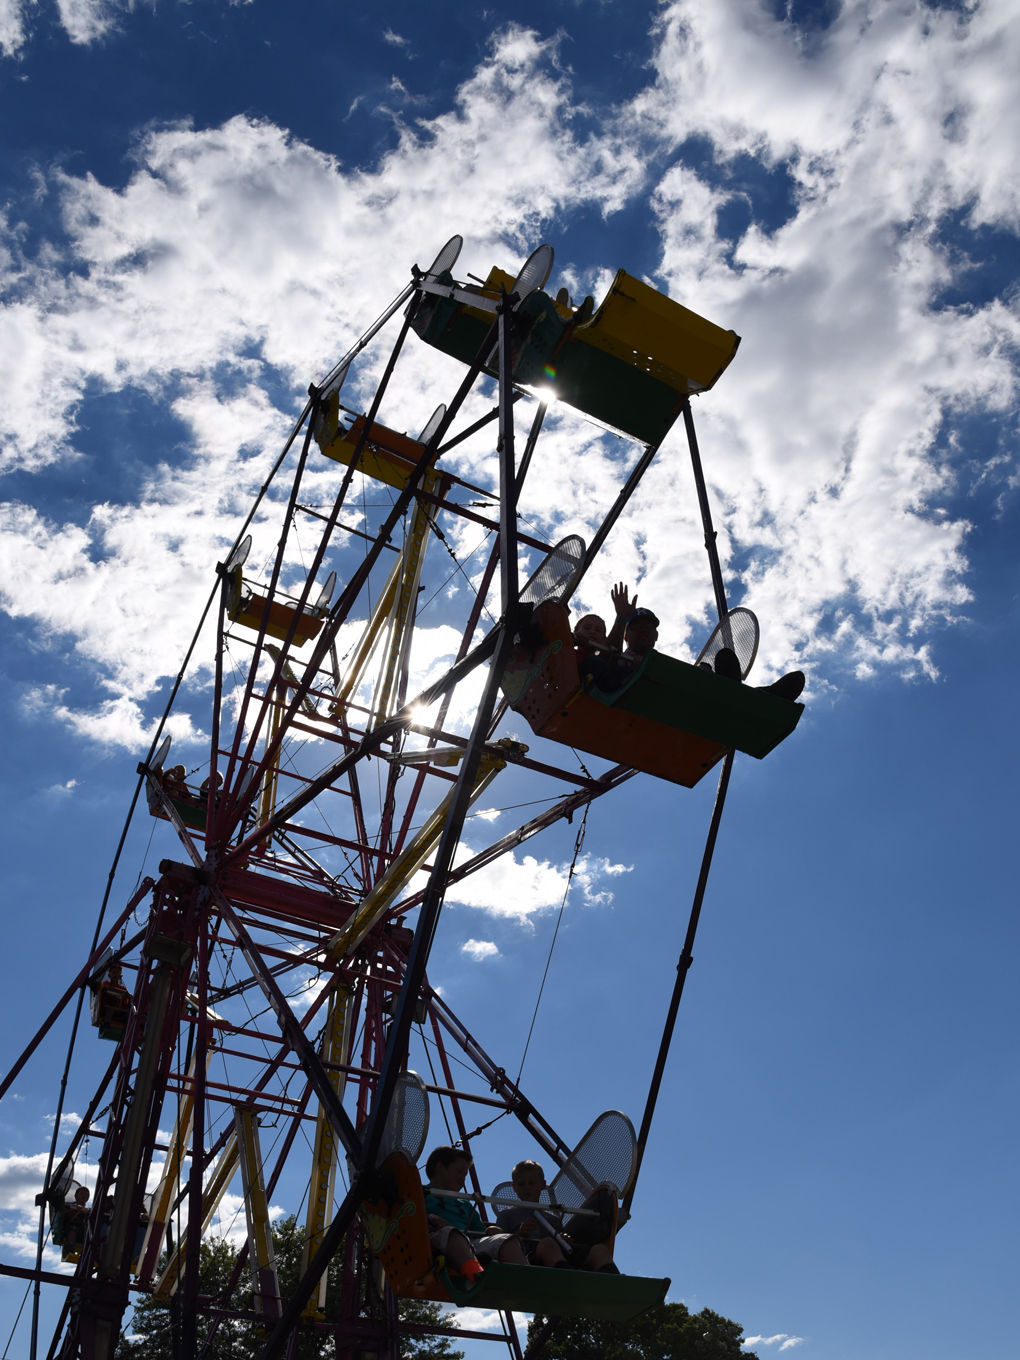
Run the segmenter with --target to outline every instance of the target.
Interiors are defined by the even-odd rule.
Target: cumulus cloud
[[[494,43],[494,57],[460,91],[455,110],[401,133],[400,146],[373,172],[344,173],[334,159],[267,123],[241,117],[202,132],[183,126],[150,130],[139,143],[137,169],[124,188],[112,189],[90,175],[51,174],[45,188],[61,206],[65,237],[31,260],[20,256],[19,223],[9,223],[3,240],[13,264],[0,333],[4,393],[0,408],[5,468],[35,472],[78,464],[86,487],[99,483],[87,429],[90,391],[118,396],[129,422],[171,420],[174,441],[159,462],[143,444],[124,453],[138,490],[119,503],[98,502],[75,522],[56,521],[34,505],[11,501],[1,506],[3,607],[36,628],[51,648],[69,644],[121,698],[150,693],[160,677],[174,673],[213,579],[212,567],[225,548],[292,422],[273,406],[268,387],[291,393],[333,360],[337,336],[350,338],[366,327],[387,297],[378,284],[382,230],[387,257],[411,261],[419,255],[421,221],[432,222],[436,247],[453,224],[471,234],[475,269],[497,248],[497,230],[522,239],[559,204],[604,198],[616,180],[571,133],[570,118],[546,116],[566,106],[566,82],[552,62],[552,45],[514,28]],[[401,424],[424,424],[436,402],[429,374],[456,366],[419,346],[419,376],[409,378]],[[512,171],[487,143],[508,120],[520,124],[522,158]],[[129,714],[99,711],[81,719],[94,732],[133,739]],[[461,166],[463,199],[450,204],[450,165]],[[265,518],[254,525],[256,555],[272,535]],[[146,627],[158,597],[162,626]],[[403,208],[381,218],[381,197]],[[495,193],[501,200],[498,228],[489,209]],[[415,666],[427,671],[433,658],[415,656]]]
[[[791,1349],[803,1343],[804,1338],[781,1333],[766,1337],[762,1335],[747,1337],[741,1342],[741,1349],[754,1347],[769,1346],[777,1346],[780,1352]]]
[[[474,939],[469,939],[461,945],[461,952],[466,953],[476,961],[497,957],[500,953],[498,948],[492,941],[482,941]]]
[[[72,43],[84,45],[100,39],[114,28],[119,17],[124,11],[125,5],[117,0],[56,0],[60,20]]]
[[[12,269],[0,330],[0,417],[7,466],[45,479],[54,466],[79,468],[86,487],[100,484],[88,417],[95,392],[122,403],[125,423],[158,424],[164,444],[123,454],[130,488],[115,503],[98,495],[73,520],[13,498],[0,506],[0,599],[46,651],[83,660],[107,694],[99,701],[66,691],[51,707],[54,718],[97,740],[137,746],[160,678],[174,674],[227,544],[291,425],[291,395],[330,366],[339,340],[359,335],[402,282],[379,262],[411,262],[455,230],[467,239],[459,274],[509,265],[578,208],[637,213],[658,245],[658,285],[745,338],[734,365],[696,412],[732,596],[753,606],[764,624],[759,683],[796,661],[824,680],[880,671],[935,675],[933,636],[968,610],[968,470],[957,430],[966,417],[1003,422],[1015,405],[1019,326],[1014,298],[955,305],[946,290],[968,272],[967,234],[989,223],[1015,231],[1019,214],[1008,118],[1020,39],[1002,0],[959,11],[851,0],[809,42],[793,21],[736,0],[707,7],[675,0],[659,16],[650,82],[630,102],[594,118],[578,104],[554,41],[510,25],[438,116],[399,126],[396,146],[371,167],[355,170],[267,121],[239,115],[214,128],[152,127],[138,141],[134,172],[120,188],[58,170],[40,177],[63,229],[28,259],[14,216],[0,230]],[[626,576],[649,605],[670,601],[661,645],[680,654],[696,649],[710,626],[711,595],[680,434],[671,435],[576,602],[604,612],[610,582]],[[551,413],[521,509],[541,533],[592,532],[636,452],[564,411]],[[444,355],[412,346],[393,423],[419,430],[461,370]],[[414,676],[432,678],[447,661],[456,638],[445,626],[415,636]],[[82,42],[116,17],[116,6],[80,2],[61,11]],[[449,464],[477,481],[494,479],[491,439],[461,447]],[[559,265],[572,286],[605,288],[607,262],[571,260],[568,234]],[[1015,459],[1005,434],[979,475],[1007,484]],[[255,520],[253,563],[272,549],[275,510]],[[458,526],[447,541],[462,556],[485,540],[477,525]],[[369,352],[352,384],[355,399],[369,389],[382,361]],[[7,3],[0,41],[17,44],[22,9]],[[759,200],[764,177],[784,186],[781,212]],[[459,693],[449,721],[461,731],[476,690]],[[548,897],[554,882],[534,863],[531,888]],[[691,138],[710,147],[703,164],[684,157]],[[54,697],[49,674],[25,702]],[[311,489],[325,497],[329,476],[316,470]]]
[[[521,241],[561,204],[605,200],[619,174],[599,163],[605,149],[573,137],[567,85],[550,63],[554,45],[512,28],[494,42],[492,56],[458,92],[455,110],[402,132],[399,146],[371,173],[344,173],[336,160],[266,122],[240,117],[201,132],[184,126],[154,130],[141,139],[136,173],[122,190],[105,186],[91,176],[57,175],[50,183],[62,206],[67,241],[44,264],[23,262],[4,353],[19,369],[10,396],[44,390],[51,396],[44,411],[24,394],[9,417],[22,458],[55,457],[58,445],[89,378],[116,389],[135,383],[159,393],[173,373],[209,373],[225,360],[257,372],[259,357],[299,383],[333,351],[336,336],[357,335],[387,299],[378,282],[381,241],[389,258],[411,262],[421,250],[420,223],[431,222],[435,249],[454,226],[466,235],[476,266],[507,236]],[[509,121],[516,125],[516,159],[508,165],[500,129]],[[70,263],[88,264],[87,273],[68,277]],[[380,216],[384,204],[397,202],[402,211]],[[498,229],[490,211],[494,201],[501,205]],[[459,190],[451,201],[451,170]],[[12,224],[9,249],[17,248]]]
[[[0,0],[0,55],[10,58],[16,56],[21,50],[27,38],[26,13],[26,0]]]
[[[0,1248],[28,1264],[34,1263],[38,1238],[39,1210],[34,1200],[43,1185],[49,1160],[48,1152],[34,1154],[11,1154],[0,1158]],[[46,1247],[43,1257],[43,1269],[68,1273],[74,1268],[61,1264],[59,1251]],[[88,1178],[82,1178],[82,1183],[88,1183]]]
[[[444,1322],[448,1325],[454,1325],[468,1331],[498,1332],[503,1330],[504,1324],[502,1315],[493,1310],[465,1307],[461,1307],[444,1315]]]
[[[62,1134],[70,1134],[75,1132],[82,1123],[82,1116],[75,1112],[68,1111],[61,1114],[59,1127]],[[54,1124],[56,1116],[52,1114],[44,1115],[44,1120],[51,1128]]]
[[[662,11],[655,83],[635,100],[634,115],[651,134],[678,147],[689,137],[707,138],[713,151],[712,178],[683,165],[671,167],[654,190],[663,244],[662,269],[673,296],[696,298],[698,309],[742,332],[744,345],[725,381],[726,402],[706,402],[705,457],[729,541],[760,545],[742,576],[748,599],[768,623],[768,647],[775,664],[814,652],[823,666],[837,653],[862,675],[878,667],[934,673],[928,643],[932,628],[966,610],[966,518],[945,513],[960,473],[946,449],[945,426],[963,412],[1007,413],[1015,400],[1018,317],[1008,298],[952,307],[939,299],[959,268],[959,248],[945,233],[953,217],[1017,228],[1016,179],[999,174],[1009,153],[1007,66],[1020,58],[1016,29],[997,0],[961,12],[906,4],[844,4],[809,44],[794,23],[735,0],[707,8],[679,0]],[[739,194],[726,188],[726,168],[742,157],[787,179],[790,215],[780,223],[751,223],[735,242],[720,232],[720,211]],[[645,558],[663,560],[661,527],[654,523]],[[978,89],[977,68],[989,79]]]
[[[560,906],[569,883],[569,864],[557,865],[525,853],[519,860],[515,852],[503,856],[446,890],[447,902],[479,909],[493,916],[514,920],[520,924],[530,924],[530,918],[539,911]],[[573,887],[580,893],[580,900],[589,905],[605,905],[612,902],[614,894],[602,885],[603,880],[629,872],[632,866],[614,863],[603,857],[581,856],[575,866]],[[456,863],[468,858],[471,852],[461,845]]]
[[[503,810],[496,808],[488,808],[471,812],[468,817],[476,819],[486,822],[494,821],[503,815]]]
[[[24,1264],[34,1266],[37,1248],[38,1220],[31,1215],[26,1214],[9,1226],[0,1230],[0,1246],[6,1255],[20,1259]],[[72,1274],[75,1266],[61,1262],[60,1250],[45,1246],[42,1257],[42,1269],[60,1274]]]
[[[211,1221],[211,1230],[213,1234],[226,1240],[236,1251],[248,1241],[243,1195],[227,1192],[222,1196],[217,1210]],[[268,1208],[269,1218],[274,1221],[284,1215],[286,1211],[282,1206],[270,1204]]]
[[[89,710],[69,706],[63,700],[66,691],[53,684],[28,688],[21,697],[21,709],[27,716],[40,720],[56,720],[63,723],[77,736],[101,745],[137,751],[141,755],[148,748],[151,738],[151,726],[143,717],[139,703],[125,696],[103,701],[96,707]],[[189,717],[183,713],[175,713],[167,720],[166,731],[183,747],[200,739],[202,735],[193,728]],[[69,793],[75,785],[72,780],[64,789]]]
[[[26,1212],[34,1209],[35,1197],[39,1192],[44,1181],[49,1158],[47,1152],[29,1155],[15,1154],[0,1158],[0,1209]]]

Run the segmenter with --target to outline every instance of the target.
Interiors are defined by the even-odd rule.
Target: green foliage
[[[175,1343],[179,1323],[176,1303],[149,1296],[142,1297],[115,1353],[115,1360],[167,1360],[177,1353]],[[260,1352],[267,1332],[247,1319],[221,1320],[206,1355],[207,1360],[249,1360]],[[234,1249],[224,1240],[210,1239],[200,1247],[200,1293],[221,1302],[237,1262]],[[285,1300],[294,1289],[300,1274],[303,1233],[293,1216],[274,1225],[273,1238],[281,1294]],[[463,1360],[463,1353],[454,1349],[447,1337],[400,1335],[400,1360]],[[296,1353],[298,1360],[335,1360],[335,1341],[327,1330],[301,1330]],[[406,1301],[400,1304],[401,1319],[420,1325],[442,1324],[444,1319],[440,1305],[426,1301]],[[342,1252],[338,1252],[327,1273],[326,1318],[335,1317],[342,1273]],[[232,1298],[233,1306],[243,1312],[253,1308],[249,1269],[246,1263]],[[199,1323],[199,1349],[207,1336],[210,1321],[203,1314]]]
[[[179,1311],[175,1303],[145,1295],[137,1305],[130,1326],[126,1328],[131,1339],[122,1336],[115,1353],[115,1360],[165,1360],[177,1351],[176,1339],[179,1332]],[[226,1288],[236,1261],[235,1253],[227,1241],[212,1239],[200,1247],[200,1289],[203,1294],[218,1295]],[[238,1360],[253,1353],[249,1348],[254,1330],[249,1323],[223,1323],[218,1330],[214,1346],[210,1353],[212,1360]],[[250,1290],[237,1291],[239,1308],[251,1308]]]
[[[693,1316],[681,1303],[667,1303],[656,1307],[628,1323],[607,1322],[579,1319],[554,1319],[543,1349],[530,1360],[612,1360],[758,1360],[754,1353],[740,1350],[741,1326],[706,1308]],[[529,1326],[529,1345],[538,1335],[546,1319],[535,1318]]]

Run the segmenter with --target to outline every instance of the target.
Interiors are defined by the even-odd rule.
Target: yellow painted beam
[[[200,1227],[201,1236],[205,1236],[222,1199],[238,1167],[239,1155],[236,1134],[230,1134],[217,1164],[203,1191],[203,1218]],[[187,1248],[188,1235],[186,1231],[181,1236],[175,1249],[168,1257],[165,1267],[153,1285],[153,1293],[162,1298],[168,1298],[173,1296],[183,1275],[183,1261]]]
[[[234,1106],[234,1125],[239,1155],[248,1237],[249,1260],[252,1276],[254,1309],[267,1320],[278,1320],[282,1311],[269,1212],[263,1172],[257,1117],[250,1108]]]
[[[329,943],[328,948],[333,957],[339,959],[347,956],[358,946],[433,851],[438,842],[447,819],[456,787],[452,786],[447,796],[430,815],[413,839],[392,862],[344,928]],[[497,743],[483,750],[469,804],[473,804],[506,763]]]
[[[302,1255],[302,1272],[306,1269],[319,1244],[332,1217],[337,1154],[337,1139],[331,1123],[320,1105],[317,1118],[312,1167],[306,1214],[306,1229]],[[342,1097],[346,1078],[344,1072],[335,1069],[349,1060],[352,987],[345,983],[337,983],[333,992],[324,1033],[323,1058],[330,1065],[327,1069],[329,1080],[338,1097]],[[305,1315],[312,1318],[324,1315],[326,1299],[326,1275],[324,1273],[304,1309]]]
[[[400,569],[391,610],[392,624],[386,658],[372,705],[377,722],[390,715],[400,663],[408,653],[414,626],[415,608],[427,541],[429,517],[422,501],[416,500],[409,519],[400,560]],[[423,480],[423,489],[432,494],[441,481],[441,474],[429,471]]]

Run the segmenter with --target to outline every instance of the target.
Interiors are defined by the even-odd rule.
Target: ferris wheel
[[[114,1045],[79,1132],[52,1162],[40,1196],[40,1225],[75,1273],[20,1272],[64,1294],[47,1356],[112,1360],[136,1298],[156,1296],[174,1307],[173,1355],[193,1360],[222,1326],[256,1324],[264,1356],[294,1354],[295,1337],[320,1337],[340,1354],[399,1355],[402,1298],[494,1309],[503,1320],[495,1338],[520,1358],[514,1313],[628,1318],[664,1298],[669,1280],[494,1262],[472,1281],[434,1259],[417,1166],[433,1127],[464,1151],[493,1118],[512,1117],[555,1173],[541,1203],[557,1234],[609,1243],[629,1216],[697,922],[734,752],[762,758],[794,729],[802,709],[786,692],[743,685],[758,645],[754,615],[727,607],[689,399],[715,384],[740,340],[620,270],[601,305],[546,292],[553,250],[540,246],[515,275],[494,267],[484,281],[456,281],[461,239],[455,236],[317,385],[218,573],[208,612],[215,631],[206,752],[194,768],[177,763],[165,730],[178,688],[139,772],[138,815],[150,815],[168,850],[158,869],[100,924],[86,963],[0,1087],[1,1098],[61,1013],[82,997],[92,1023],[76,1042]],[[717,766],[721,775],[695,898],[640,1127],[615,1110],[602,1113],[579,1141],[554,1109],[541,1112],[430,981],[429,963],[446,894],[456,884],[644,773],[690,788]],[[676,420],[684,420],[719,622],[693,664],[648,651],[601,670],[573,637],[568,605]],[[634,456],[592,539],[544,540],[517,513],[547,415],[551,388],[559,401],[625,438]],[[484,792],[511,778],[542,789],[544,807],[467,858],[460,849],[465,820]],[[414,347],[446,356],[452,389],[416,434],[402,429],[401,366]],[[202,1244],[229,1196],[243,1207],[244,1237],[230,1287],[211,1299],[201,1284]],[[283,1199],[298,1217],[303,1243],[298,1283],[282,1290],[274,1257],[271,1205]],[[75,1182],[75,1158],[105,1111],[92,1205]],[[475,441],[496,449],[496,485],[469,481],[455,453]],[[470,1192],[488,1220],[518,1202],[507,1184],[490,1193],[473,1177]],[[340,1260],[340,1288],[327,1300],[327,1273]],[[472,535],[477,542],[469,564],[459,549]]]

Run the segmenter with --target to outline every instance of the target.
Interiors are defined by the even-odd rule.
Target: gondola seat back
[[[383,1266],[390,1286],[398,1296],[425,1297],[424,1293],[414,1293],[423,1281],[432,1277],[432,1254],[422,1185],[415,1167],[401,1151],[395,1151],[384,1160],[376,1173],[377,1185],[361,1204],[360,1217],[370,1249]]]

